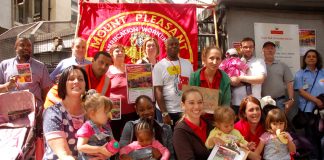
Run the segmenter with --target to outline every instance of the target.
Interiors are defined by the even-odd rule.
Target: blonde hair
[[[213,50],[214,49],[218,51],[221,55],[222,58],[223,54],[222,56],[222,50],[219,48],[215,46],[210,46],[206,48],[205,48],[201,54],[201,60],[204,62],[208,56],[212,49]]]
[[[104,106],[104,110],[110,112],[112,108],[113,104],[111,100],[107,97],[93,91],[93,89],[90,89],[83,97],[83,108],[86,112],[88,114],[92,111],[96,112],[101,106]]]
[[[158,56],[160,53],[160,48],[158,42],[155,38],[148,38],[144,40],[143,46],[143,50],[146,55],[144,56],[147,56],[147,53],[145,53],[146,49],[146,46],[147,42],[153,41],[156,46],[157,50],[157,52],[156,56]]]
[[[214,111],[214,117],[215,125],[221,123],[227,123],[234,122],[236,117],[235,114],[234,110],[230,107],[226,106],[218,106],[220,107],[216,107]]]
[[[286,116],[283,111],[280,110],[282,109],[277,108],[275,109],[273,109],[269,111],[266,117],[265,124],[265,130],[270,131],[271,129],[271,123],[276,122],[283,122],[285,123],[284,130],[286,130],[287,126],[287,120]]]
[[[116,43],[112,45],[109,50],[109,54],[112,55],[113,55],[113,51],[118,48],[122,50],[124,53],[125,51],[125,49],[123,45],[118,43]]]

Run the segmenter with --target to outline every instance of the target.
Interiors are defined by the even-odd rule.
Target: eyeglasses
[[[254,49],[254,46],[245,46],[241,47],[244,49]]]

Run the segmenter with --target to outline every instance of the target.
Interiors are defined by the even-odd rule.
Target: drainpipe
[[[48,21],[52,20],[51,19],[51,0],[48,0]]]

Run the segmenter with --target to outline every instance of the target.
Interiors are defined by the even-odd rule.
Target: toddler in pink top
[[[260,138],[260,141],[255,151],[258,155],[263,153],[263,159],[268,160],[278,159],[283,160],[290,160],[292,155],[296,153],[296,146],[294,143],[292,138],[289,133],[284,131],[287,129],[287,119],[285,114],[281,109],[277,108],[276,108],[269,111],[266,117],[265,124],[265,128],[268,132],[263,133]]]
[[[88,119],[79,129],[76,134],[77,140],[78,159],[81,160],[87,160],[93,158],[93,155],[100,154],[104,155],[105,157],[109,157],[115,154],[119,151],[119,146],[118,142],[114,139],[110,125],[107,123],[110,118],[110,112],[113,105],[110,99],[96,92],[95,90],[91,89],[86,94],[83,98],[83,109],[86,111],[86,115]]]
[[[168,149],[162,145],[159,141],[155,140],[153,136],[154,134],[152,123],[151,125],[148,120],[144,119],[141,119],[139,123],[135,126],[135,133],[137,140],[122,148],[121,149],[119,153],[120,153],[120,158],[121,160],[140,159],[150,159],[154,158],[155,159],[168,160],[170,156],[170,153]]]
[[[232,49],[228,49],[226,53],[226,59],[224,59],[221,63],[219,67],[221,69],[227,73],[229,77],[232,77],[237,76],[235,77],[246,75],[248,68],[249,68],[248,65],[239,58],[238,53],[235,48],[230,48]]]

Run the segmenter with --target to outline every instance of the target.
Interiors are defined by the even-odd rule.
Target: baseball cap
[[[231,48],[227,50],[226,53],[227,54],[231,55],[230,56],[234,55],[238,55],[238,53],[236,49],[235,48]]]
[[[264,48],[268,45],[272,45],[273,47],[277,47],[276,46],[273,42],[269,41],[268,41],[263,44],[263,48]]]

